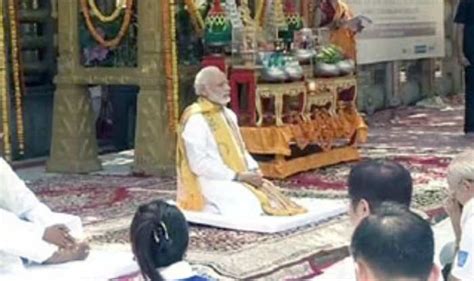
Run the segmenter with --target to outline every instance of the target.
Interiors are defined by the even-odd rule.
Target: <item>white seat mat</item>
[[[235,230],[256,232],[263,233],[273,233],[282,232],[313,223],[317,223],[341,214],[347,211],[347,203],[343,200],[322,199],[306,198],[292,200],[308,209],[307,213],[299,215],[286,217],[270,216],[247,217],[237,216],[225,216],[216,214],[201,212],[184,211],[184,215],[189,222],[202,225],[214,226],[215,227]]]
[[[138,266],[134,260],[131,252],[127,251],[120,251],[92,250],[89,256],[86,260],[73,262],[57,265],[28,265],[24,271],[0,275],[0,280],[5,281],[25,281],[29,280],[40,281],[46,280],[51,281],[62,281],[66,280],[71,281],[105,281],[138,271]]]

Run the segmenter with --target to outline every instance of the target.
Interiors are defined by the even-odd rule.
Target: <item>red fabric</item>
[[[333,20],[335,16],[336,11],[335,9],[329,1],[323,1],[322,3],[321,1],[320,8],[321,10],[325,15],[326,16],[324,21],[322,23],[321,21],[321,26],[325,26],[331,23]]]
[[[203,68],[204,68],[208,66],[215,66],[219,68],[222,72],[227,73],[227,68],[224,56],[208,55],[210,56],[206,56],[202,59],[201,66]]]
[[[231,98],[231,109],[235,112],[239,119],[239,125],[255,126],[256,120],[256,106],[255,102],[256,88],[256,83],[254,70],[248,69],[232,69],[230,76]],[[247,95],[245,98],[247,101],[247,108],[244,112],[240,104],[239,89],[239,85],[247,85]],[[243,122],[245,120],[248,122]],[[249,118],[242,118],[247,117]]]

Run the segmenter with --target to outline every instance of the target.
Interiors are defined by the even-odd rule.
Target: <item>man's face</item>
[[[461,205],[465,205],[470,199],[474,198],[474,181],[470,180],[465,180],[465,179],[456,185],[449,185],[449,193],[450,191],[452,197],[456,199]]]
[[[227,79],[224,73],[219,72],[207,83],[205,91],[204,96],[212,102],[220,105],[225,106],[231,101],[230,94],[230,87]]]

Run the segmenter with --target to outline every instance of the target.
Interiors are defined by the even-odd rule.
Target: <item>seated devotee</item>
[[[361,220],[375,212],[380,205],[385,202],[394,202],[404,206],[409,207],[411,202],[413,186],[410,172],[401,165],[395,162],[389,161],[379,161],[369,160],[355,165],[351,170],[348,178],[349,214],[350,219],[353,225],[357,226]],[[313,279],[316,280],[334,280],[339,278],[343,278],[349,280],[355,280],[353,262],[353,258],[349,257],[326,269],[323,274]]]
[[[409,207],[411,202],[413,187],[412,179],[409,171],[398,163],[390,161],[376,161],[370,160],[358,164],[351,169],[348,179],[348,195],[350,200],[349,211],[349,215],[354,226],[357,226],[362,219],[374,212],[381,203],[389,201],[398,203],[405,206]]]
[[[83,260],[88,256],[89,248],[87,244],[78,242],[73,236],[82,230],[80,219],[74,216],[52,212],[46,205],[42,204],[13,171],[3,158],[0,158],[0,220],[1,224],[0,239],[0,273],[12,273],[24,269],[23,261],[44,264],[54,264],[77,260]]]
[[[186,109],[182,115],[178,131],[177,158],[178,188],[177,203],[182,209],[190,211],[205,212],[230,216],[258,216],[263,214],[285,216],[303,213],[307,211],[283,195],[272,183],[263,178],[257,163],[247,151],[238,127],[236,115],[225,106],[230,102],[230,89],[226,75],[217,68],[212,66],[202,69],[196,76],[194,85],[198,100]]]
[[[353,15],[347,4],[340,0],[321,0],[316,6],[315,27],[328,27],[330,30],[330,37],[329,39],[331,43],[341,48],[346,56],[356,61],[356,44],[355,35],[363,29],[361,21],[353,21]]]
[[[418,281],[438,281],[440,274],[439,268],[434,263],[434,235],[429,223],[421,217],[410,211],[404,206],[386,202],[379,207],[376,214],[370,215],[361,221],[353,233],[351,244],[351,253],[355,262],[355,272],[356,278],[350,280],[369,281],[405,281],[409,280]]]
[[[474,280],[474,150],[468,150],[455,157],[448,167],[448,183],[450,195],[445,204],[446,210],[449,215],[456,239],[455,246],[455,257],[451,267],[451,272],[449,278],[450,281],[463,280]]]
[[[157,281],[164,280],[203,281],[208,279],[199,276],[194,273],[190,265],[183,259],[188,246],[189,238],[188,224],[184,216],[177,207],[160,200],[157,200],[147,204],[141,205],[136,212],[132,221],[130,232],[130,237],[132,249],[145,280]]]

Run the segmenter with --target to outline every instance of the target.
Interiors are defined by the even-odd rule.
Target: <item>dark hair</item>
[[[353,233],[351,244],[351,252],[353,257],[356,261],[362,259],[381,280],[388,280],[392,278],[415,278],[419,280],[427,280],[433,267],[434,257],[434,241],[433,232],[428,222],[416,214],[410,211],[407,207],[394,203],[387,202],[380,205],[376,214],[371,215],[362,220]]]
[[[401,165],[392,161],[381,161],[369,160],[356,165],[351,169],[348,180],[348,190],[349,196],[354,206],[362,199],[366,199],[371,209],[376,208],[383,202],[388,201],[392,201],[407,206],[411,205],[412,191],[413,187],[410,172]]]
[[[130,231],[130,237],[132,249],[142,273],[146,280],[159,281],[163,279],[156,268],[165,267],[182,260],[187,249],[189,238],[188,225],[184,216],[178,208],[161,200],[157,200],[150,203],[139,206],[133,218]]]

